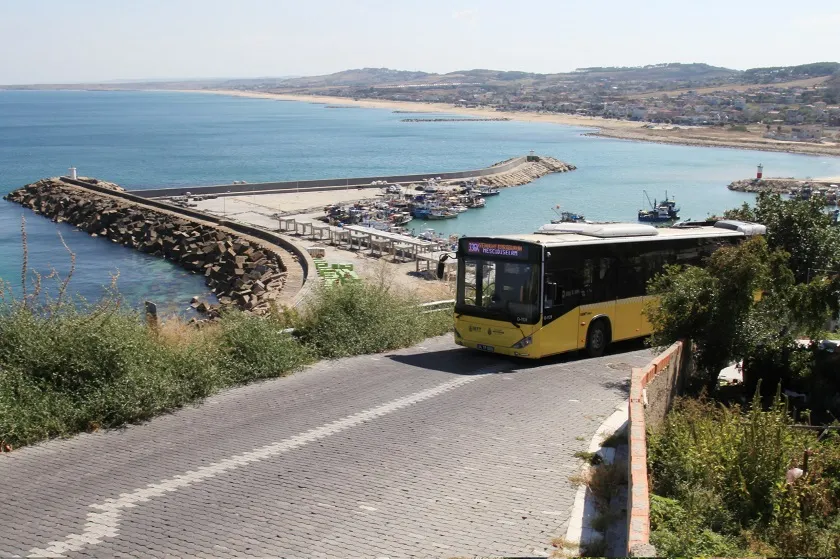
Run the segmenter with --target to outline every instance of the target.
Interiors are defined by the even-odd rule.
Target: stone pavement
[[[595,360],[572,356],[532,364],[458,348],[445,336],[406,350],[321,363],[290,377],[230,390],[194,407],[140,425],[50,442],[0,456],[0,556],[51,555],[105,557],[121,556],[388,557],[449,557],[463,555],[523,556],[551,554],[550,539],[564,534],[575,492],[568,478],[579,471],[580,462],[572,453],[584,449],[601,421],[625,398],[629,368],[647,363],[651,354],[635,345],[616,348],[621,352]]]

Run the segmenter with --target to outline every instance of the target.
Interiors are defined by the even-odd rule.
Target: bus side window
[[[645,285],[644,268],[642,258],[638,256],[627,256],[620,259],[616,276],[616,281],[615,294],[617,299],[627,298],[640,296],[645,294]]]
[[[544,308],[549,308],[553,306],[562,304],[562,292],[558,287],[553,274],[547,274],[545,279],[544,292]]]

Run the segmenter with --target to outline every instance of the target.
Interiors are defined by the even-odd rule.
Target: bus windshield
[[[539,297],[539,287],[540,265],[536,263],[503,261],[476,257],[469,257],[459,262],[456,312],[488,318],[526,324],[536,324],[540,319]]]

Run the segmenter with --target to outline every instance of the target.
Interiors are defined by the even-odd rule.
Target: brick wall
[[[681,392],[692,365],[691,353],[683,342],[678,341],[644,367],[632,369],[629,401],[628,498],[627,514],[628,522],[627,555],[632,556],[656,556],[656,550],[649,544],[650,524],[649,480],[647,466],[646,432],[649,427],[654,429],[660,425],[671,406],[674,398]]]

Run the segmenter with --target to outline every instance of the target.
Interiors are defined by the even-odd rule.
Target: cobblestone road
[[[638,347],[598,359],[567,358],[534,364],[503,359],[458,348],[445,337],[408,350],[322,363],[291,377],[235,389],[209,399],[205,404],[129,428],[51,442],[0,456],[0,556],[50,555],[107,557],[118,556],[390,557],[519,556],[548,554],[552,537],[564,534],[575,491],[568,479],[581,465],[572,453],[585,448],[601,421],[624,399],[630,367],[644,364],[651,355]]]

